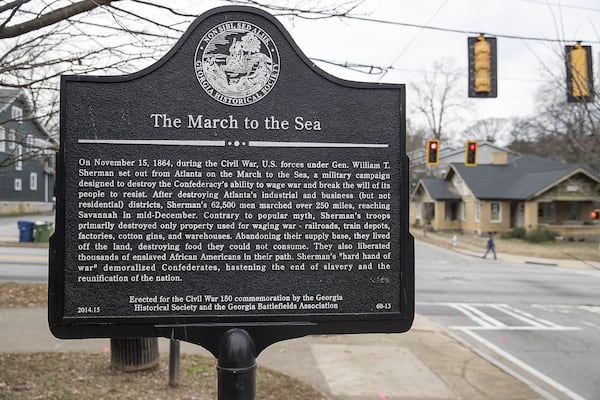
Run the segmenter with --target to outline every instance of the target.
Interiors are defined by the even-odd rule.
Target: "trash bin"
[[[22,242],[32,242],[33,240],[33,231],[34,223],[30,221],[19,220],[21,221],[17,221],[19,230],[19,241]]]
[[[33,227],[34,232],[33,237],[35,242],[49,242],[52,228],[54,223],[50,222],[39,221],[34,224],[34,229]]]
[[[152,368],[158,365],[160,356],[158,348],[158,338],[154,337],[148,338],[110,338],[111,352],[111,365],[116,368],[126,372],[131,372],[144,370]]]

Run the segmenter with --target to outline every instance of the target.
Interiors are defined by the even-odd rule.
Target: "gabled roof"
[[[507,165],[479,165],[475,167],[469,167],[459,163],[453,163],[447,175],[446,180],[454,173],[458,174],[469,188],[475,197],[482,199],[493,199],[524,200],[532,198],[563,180],[567,179],[572,176],[581,173],[600,183],[600,177],[585,164],[565,164],[552,160],[532,155],[513,156]]]
[[[23,110],[27,118],[31,120],[34,125],[38,127],[40,131],[44,133],[52,142],[57,142],[56,138],[51,135],[39,122],[33,115],[33,105],[28,93],[24,89],[4,88],[0,87],[0,113],[7,109],[12,104],[18,99],[22,100],[25,106]]]
[[[450,182],[439,179],[433,178],[424,178],[420,180],[419,184],[423,186],[430,196],[432,198],[436,200],[458,200],[462,198]]]
[[[24,89],[20,89],[6,88],[0,88],[0,112],[4,111],[4,110],[20,97],[22,97],[22,99],[26,105],[27,111],[31,111],[31,103]]]

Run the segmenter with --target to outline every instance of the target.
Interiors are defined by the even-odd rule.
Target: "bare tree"
[[[487,119],[482,119],[475,122],[462,132],[462,136],[467,139],[472,139],[482,141],[486,141],[492,143],[496,143],[504,141],[504,138],[508,136],[508,130],[510,126],[510,120],[505,118],[485,118]]]
[[[58,95],[59,77],[64,74],[96,74],[105,75],[131,73],[152,64],[167,52],[180,37],[187,27],[202,12],[203,2],[168,2],[161,0],[70,0],[60,1],[32,0],[13,0],[0,5],[0,87],[23,88],[29,92],[33,110],[38,121],[56,138],[58,133]],[[328,18],[349,16],[362,0],[341,0],[325,5],[315,0],[299,2],[287,1],[223,0],[224,3],[251,5],[267,9],[273,14],[295,18]],[[8,159],[0,162],[0,167],[16,162],[15,154],[10,154]]]
[[[432,71],[426,73],[423,80],[419,83],[410,85],[411,90],[415,93],[416,112],[422,115],[425,119],[433,137],[439,139],[449,136],[448,126],[460,119],[460,114],[465,108],[465,104],[461,97],[461,92],[459,88],[460,79],[464,75],[462,71],[453,65],[451,61],[434,63]]]

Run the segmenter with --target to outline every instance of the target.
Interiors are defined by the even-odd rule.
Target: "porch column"
[[[537,227],[539,222],[538,217],[538,202],[534,201],[525,202],[524,213],[524,228],[528,231],[535,229]]]

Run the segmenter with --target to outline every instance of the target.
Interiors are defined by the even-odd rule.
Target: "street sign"
[[[128,336],[166,336],[198,343],[215,352],[219,335],[232,327],[244,329],[253,336],[258,351],[277,340],[316,333],[402,332],[409,329],[414,315],[414,243],[408,231],[408,160],[405,153],[405,86],[348,82],[326,74],[305,57],[279,22],[263,11],[242,7],[226,7],[212,10],[198,18],[169,53],[152,67],[128,76],[63,76],[61,82],[61,142],[57,170],[57,228],[51,240],[50,293],[50,328],[56,336],[66,338]]]

